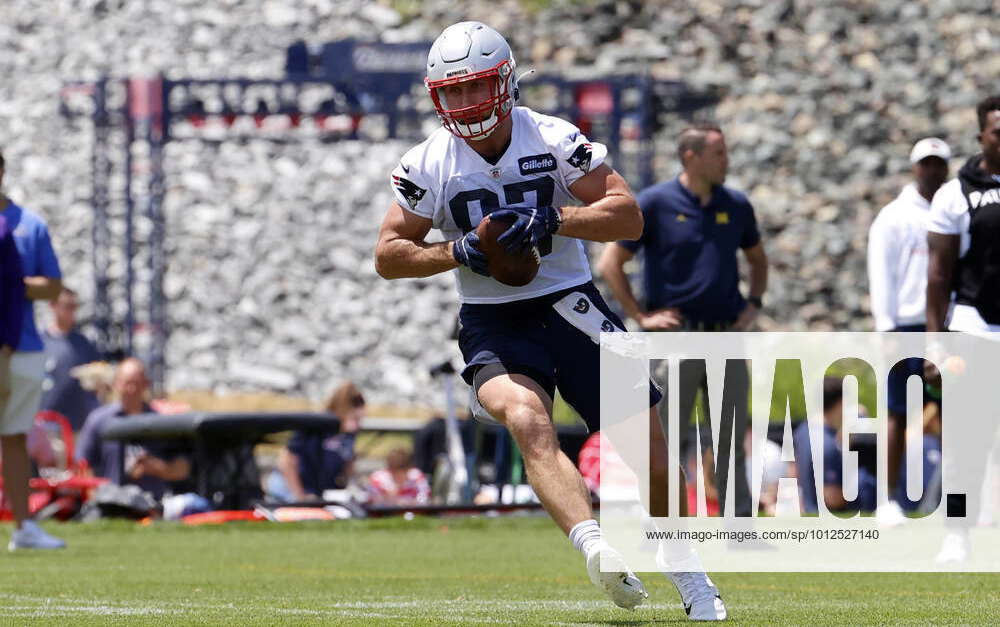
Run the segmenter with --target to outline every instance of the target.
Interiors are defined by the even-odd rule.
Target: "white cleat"
[[[728,615],[726,607],[719,594],[718,590],[705,572],[667,572],[667,576],[674,584],[681,596],[689,620],[702,621],[721,621],[726,620]]]
[[[642,583],[633,572],[629,570],[622,556],[605,542],[601,540],[589,553],[586,560],[587,569],[590,580],[605,592],[617,606],[626,609],[633,609],[642,604],[648,595]],[[605,567],[609,571],[601,572],[602,552]]]
[[[877,506],[876,511],[876,522],[879,527],[884,528],[892,528],[903,524],[908,520],[898,502],[894,500],[889,500]]]
[[[667,543],[661,542],[657,550],[656,561],[657,566],[674,585],[679,592],[689,620],[704,621],[722,621],[727,619],[728,615],[727,609],[715,585],[704,571],[702,564],[696,553],[689,548],[678,544],[671,547],[675,554],[673,560],[667,559]],[[683,550],[687,550],[687,555],[683,555]]]
[[[8,550],[13,551],[24,549],[60,549],[66,546],[64,541],[53,536],[47,533],[32,520],[25,520],[20,529],[15,529],[8,544]]]
[[[941,548],[936,558],[936,562],[940,564],[965,562],[968,558],[969,548],[969,539],[967,533],[959,532],[949,532],[943,540]]]

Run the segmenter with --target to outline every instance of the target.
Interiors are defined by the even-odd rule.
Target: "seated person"
[[[425,504],[429,502],[430,486],[423,472],[412,465],[410,452],[404,448],[395,448],[389,452],[386,462],[388,467],[374,472],[369,476],[367,493],[369,505],[402,505]]]
[[[191,469],[190,462],[181,449],[169,442],[124,443],[116,440],[106,440],[101,436],[105,427],[114,418],[154,412],[145,399],[149,385],[143,363],[137,358],[128,358],[118,366],[113,385],[113,391],[118,400],[94,410],[86,419],[78,440],[76,455],[78,459],[86,460],[95,476],[108,478],[119,485],[134,484],[151,493],[159,500],[167,491],[175,492],[175,484],[186,481],[190,475]]]
[[[907,479],[906,456],[901,457],[897,484],[894,496],[904,512],[914,512],[919,510],[925,498],[933,510],[934,501],[940,501],[940,493],[931,494],[932,487],[931,483],[940,466],[942,458],[940,404],[936,401],[926,402],[923,411],[923,429],[914,433],[906,432],[906,440],[921,440],[921,453],[922,481],[921,498],[915,501],[910,499],[907,495]]]
[[[344,487],[350,474],[354,457],[355,438],[365,411],[365,399],[355,384],[348,382],[337,388],[326,403],[324,410],[340,418],[340,432],[334,435],[301,431],[294,434],[280,454],[276,471],[271,474],[267,483],[267,493],[274,500],[281,502],[298,502],[321,499],[324,491]]]
[[[791,476],[790,464],[781,460],[782,447],[766,436],[758,445],[756,456],[764,458],[761,467],[761,489],[759,503],[759,515],[774,516],[777,510],[779,485],[779,479],[783,476]],[[751,428],[747,428],[744,439],[744,446],[747,453],[746,462],[746,469],[747,479],[752,491],[754,483],[753,472],[753,462],[751,458],[753,433]]]
[[[843,472],[843,452],[841,446],[842,435],[841,430],[843,418],[842,379],[835,377],[825,377],[823,384],[823,403],[824,419],[821,448],[823,456],[821,482],[823,486],[823,498],[828,509],[833,512],[844,510],[853,505],[864,511],[874,511],[876,506],[876,479],[863,467],[858,466],[858,492],[856,502],[847,502],[842,490]],[[813,462],[808,421],[804,420],[796,427],[793,436],[797,473],[803,513],[818,514],[818,499],[813,478]]]

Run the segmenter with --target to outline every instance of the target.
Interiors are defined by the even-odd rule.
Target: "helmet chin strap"
[[[466,138],[472,141],[478,141],[485,140],[495,131],[498,126],[496,122],[497,116],[495,106],[488,118],[473,124],[479,124],[481,128],[485,128],[489,123],[489,129],[485,131],[480,135],[472,137],[471,125],[455,122],[456,125]]]

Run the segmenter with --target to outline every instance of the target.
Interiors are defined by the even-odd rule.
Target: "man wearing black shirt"
[[[993,340],[988,334],[1000,332],[1000,248],[995,244],[1000,238],[1000,94],[981,100],[977,107],[981,152],[968,159],[956,178],[943,185],[933,198],[928,225],[929,258],[927,296],[927,332],[948,330],[983,336],[984,341]],[[961,442],[950,470],[967,483],[982,481],[996,425],[996,416],[983,413],[975,425],[978,437]],[[937,558],[938,562],[961,562],[967,559],[970,547],[968,529],[978,515],[979,499],[973,497],[964,516],[949,517],[946,524],[949,529]],[[949,319],[947,313],[953,291],[954,305]],[[937,371],[931,368],[930,375],[935,376]],[[971,416],[960,416],[968,421]]]

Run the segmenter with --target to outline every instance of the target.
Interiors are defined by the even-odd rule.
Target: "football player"
[[[395,199],[383,221],[375,253],[377,271],[383,278],[425,277],[454,269],[461,302],[459,344],[467,364],[461,376],[473,387],[482,410],[509,430],[522,452],[530,484],[548,513],[585,557],[589,578],[620,607],[635,608],[648,596],[641,581],[627,567],[620,554],[605,543],[591,509],[589,493],[576,467],[559,448],[551,418],[552,401],[556,388],[593,431],[599,430],[599,332],[624,329],[621,320],[610,310],[593,284],[582,240],[606,242],[640,237],[643,216],[625,180],[605,162],[607,147],[587,139],[573,124],[515,105],[519,95],[515,61],[507,41],[486,24],[470,21],[447,27],[429,49],[425,83],[443,127],[406,153],[390,176]],[[487,214],[513,222],[497,242],[512,251],[534,248],[542,260],[536,277],[524,287],[510,287],[491,278],[474,228]],[[691,619],[722,620],[727,613],[716,589],[691,552],[688,572],[670,572]],[[446,241],[433,243],[424,241],[431,228],[440,229]],[[651,423],[666,454],[655,411],[651,411]],[[650,406],[660,401],[660,391],[650,387]],[[611,572],[600,572],[602,555]]]

